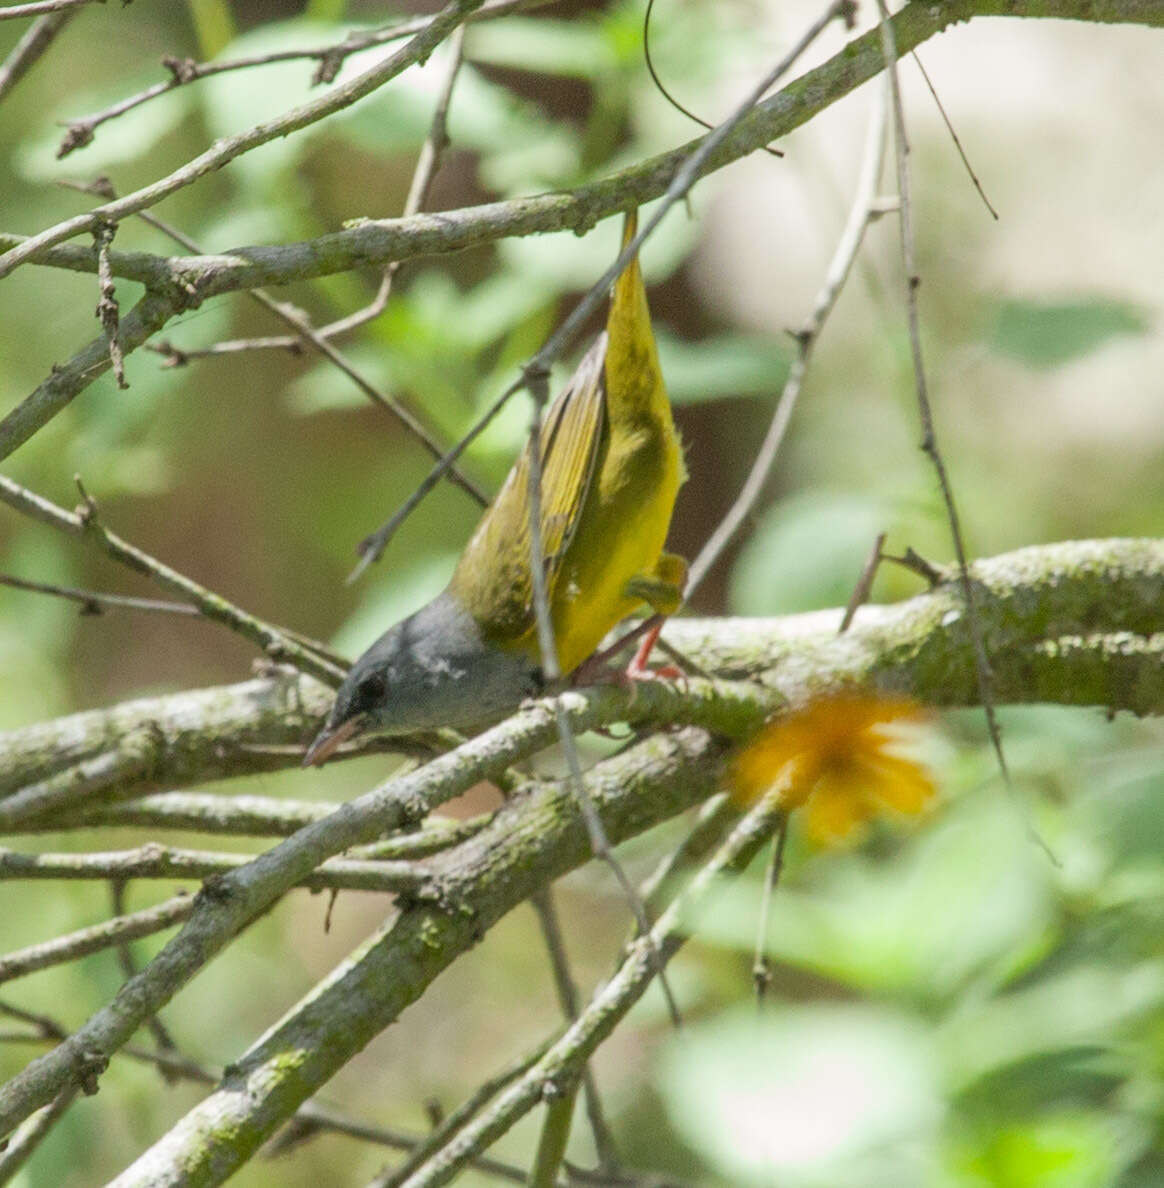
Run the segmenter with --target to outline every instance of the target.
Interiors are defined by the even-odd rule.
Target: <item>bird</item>
[[[687,568],[683,558],[664,550],[677,494],[686,477],[682,447],[663,380],[637,253],[614,283],[607,322],[545,415],[539,439],[541,467],[540,536],[547,594],[560,674],[576,674],[616,623],[645,604],[655,613],[628,675],[643,675],[644,658],[663,619],[680,607]],[[463,551],[445,591],[387,631],[356,660],[339,688],[325,724],[304,754],[303,766],[323,764],[344,742],[367,733],[398,733],[444,727],[466,730],[500,720],[527,699],[546,691],[537,631],[529,528],[529,452],[523,450]],[[623,248],[636,235],[637,211],[625,214]]]

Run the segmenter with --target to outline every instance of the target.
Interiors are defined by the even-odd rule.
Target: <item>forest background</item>
[[[878,830],[862,847],[820,852],[793,835],[768,934],[776,981],[762,1026],[752,1017],[751,954],[762,862],[722,897],[670,969],[689,1027],[675,1035],[653,990],[594,1061],[616,1142],[627,1164],[696,1181],[871,1185],[884,1183],[1145,1188],[1164,1180],[1164,736],[1158,720],[1034,705],[999,711],[1015,789],[1003,792],[979,712],[951,712],[933,749],[941,805],[919,828]],[[1159,29],[978,18],[922,45],[920,54],[999,219],[976,193],[914,63],[899,68],[911,137],[923,336],[940,437],[974,557],[1057,540],[1164,535],[1162,52]],[[170,353],[130,355],[125,392],[106,374],[5,462],[4,474],[71,509],[77,472],[116,531],[241,605],[356,655],[384,627],[440,590],[479,511],[458,488],[438,486],[361,581],[345,586],[358,543],[405,499],[431,465],[423,449],[327,362],[307,351],[245,350],[199,359],[199,347],[285,330],[241,295],[212,300],[165,326]],[[643,249],[651,303],[690,472],[676,511],[670,547],[694,557],[736,496],[766,426],[851,201],[877,82],[869,83],[781,141],[782,160],[758,153],[703,180]],[[951,558],[948,523],[921,451],[894,217],[876,220],[822,338],[776,471],[743,534],[694,598],[693,614],[777,615],[844,604],[878,533],[939,563]],[[57,160],[61,126],[164,77],[163,53],[202,60],[340,42],[351,24],[388,19],[382,5],[310,0],[301,16],[276,3],[138,3],[82,9],[39,65],[0,104],[0,230],[28,234],[86,208],[90,200],[54,183],[106,175],[125,194],[176,168],[211,142],[312,97],[312,63],[297,61],[201,79],[98,129],[93,143]],[[643,65],[643,4],[564,2],[470,27],[428,210],[569,187],[687,141],[694,127],[661,97]],[[416,410],[445,444],[462,434],[616,255],[617,219],[586,234],[523,237],[403,265],[385,311],[342,344],[363,372]],[[448,63],[444,51],[327,123],[256,150],[157,208],[205,250],[312,238],[354,219],[399,214]],[[554,1025],[559,1010],[532,912],[516,910],[327,1086],[327,1097],[354,1114],[421,1134],[429,1099],[448,1107]],[[112,610],[97,616],[27,590],[0,589],[0,730],[141,696],[246,679],[255,650],[209,622]],[[259,922],[163,1015],[183,1054],[226,1065],[382,920],[384,896],[347,891],[334,904],[300,891]],[[656,68],[687,106],[720,119],[819,12],[812,4],[659,0],[651,38]],[[26,1185],[92,1185],[113,1176],[199,1099],[200,1086],[162,1086],[155,1068],[115,1059],[96,1098],[78,1101],[15,1182]],[[0,284],[0,411],[8,411],[95,332],[96,278],[28,266]],[[5,510],[0,516],[0,571],[40,582],[140,594],[150,589],[73,539]],[[560,883],[559,906],[575,975],[587,993],[606,975],[627,929],[626,907],[606,869],[593,863]],[[100,884],[5,882],[2,948],[16,949],[104,918],[109,900]],[[110,997],[123,978],[115,953],[107,952],[15,982],[0,998],[75,1027]],[[381,1147],[323,1134],[273,1164],[258,1158],[236,1176],[238,1185],[363,1183],[387,1158]],[[260,775],[221,790],[345,801],[384,777],[392,761],[376,755],[314,771]],[[463,469],[494,491],[523,443],[529,405],[516,399],[465,456]],[[378,278],[368,269],[281,290],[321,324],[367,303]],[[531,1117],[497,1143],[494,1156],[526,1167],[539,1134]],[[925,589],[915,574],[881,569],[872,600],[889,603]],[[664,829],[626,847],[628,869],[645,876],[671,836]],[[158,230],[125,220],[116,248],[177,251]],[[478,788],[443,811],[465,817],[496,806],[496,793]],[[796,70],[834,54],[850,35],[836,22]],[[193,882],[130,885],[131,909]],[[102,830],[101,849],[131,848],[152,833]],[[0,1047],[5,1077],[27,1062],[28,1044]],[[580,1124],[570,1156],[588,1164],[594,1153]],[[62,849],[51,833],[17,840],[22,849]],[[15,44],[23,22],[1,22],[0,54]],[[367,53],[344,64],[341,80],[373,60]],[[1028,814],[1057,861],[1029,839]],[[123,312],[139,287],[117,282]]]

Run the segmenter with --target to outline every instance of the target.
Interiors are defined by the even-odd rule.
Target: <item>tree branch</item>
[[[590,840],[568,784],[540,784],[502,808],[489,828],[453,852],[433,859],[428,887],[334,972],[229,1070],[220,1086],[112,1184],[117,1187],[180,1185],[188,1188],[222,1183],[305,1100],[425,990],[434,978],[505,914],[540,887],[591,858]],[[599,765],[588,777],[589,791],[612,841],[623,839],[698,802],[714,788],[726,747],[702,730],[689,728],[663,739],[653,739]]]
[[[177,314],[213,296],[268,285],[278,285],[428,255],[459,251],[501,239],[570,229],[580,235],[602,219],[660,196],[705,138],[700,139],[573,190],[400,219],[373,220],[305,242],[240,248],[220,255],[165,258],[144,253],[108,253],[112,274],[144,282],[150,291],[121,323],[121,346],[126,356]],[[167,178],[32,237],[0,233],[0,274],[24,261],[90,272],[97,271],[97,252],[74,245],[57,246],[65,239],[88,230],[97,218],[118,220],[150,205],[249,148],[322,118],[311,103],[215,147]],[[756,106],[701,167],[701,174],[714,172],[789,133],[881,71],[884,65],[878,29],[853,40],[844,50]],[[956,22],[983,15],[1065,19],[1164,26],[1164,0],[950,0],[934,3],[914,0],[892,18],[896,51],[903,55]],[[100,336],[60,368],[0,422],[0,460],[22,444],[110,366],[104,338]],[[413,41],[399,55],[412,52]]]
[[[607,812],[606,829],[617,840],[656,823],[713,791],[724,739],[750,731],[773,706],[859,683],[905,692],[938,705],[972,704],[976,695],[973,655],[963,621],[964,605],[951,572],[938,588],[894,607],[862,607],[848,633],[835,636],[840,610],[775,620],[691,620],[670,625],[674,640],[709,670],[752,681],[748,684],[690,680],[685,689],[653,682],[633,692],[607,686],[562,695],[574,732],[617,721],[655,725],[688,724],[681,734],[660,736],[592,773],[592,795]],[[332,856],[421,818],[481,779],[499,778],[512,763],[550,744],[558,735],[552,707],[539,702],[453,751],[346,804],[204,889],[180,934],[79,1031],[0,1090],[0,1132],[6,1132],[74,1081],[90,1084],[108,1057],[248,923]],[[1114,540],[1032,547],[971,566],[971,577],[979,585],[983,628],[996,660],[999,701],[1046,701],[1127,709],[1140,713],[1164,712],[1164,634],[1159,631],[1164,592],[1164,540]],[[541,787],[507,805],[481,833],[427,863],[429,898],[420,893],[404,916],[413,947],[401,966],[389,958],[394,987],[380,986],[374,993],[387,995],[352,1032],[347,1047],[303,1057],[326,1079],[325,1064],[359,1048],[403,1001],[505,910],[589,855],[585,831],[566,792]],[[87,715],[93,739],[117,746],[114,724],[194,700],[229,737],[231,709],[254,730],[252,698],[271,716],[273,688],[261,680],[241,688],[205,691]],[[27,763],[28,739],[68,738],[73,718],[0,738],[0,752]],[[382,955],[376,942],[327,984],[333,988],[350,975],[364,989]],[[302,721],[301,679],[283,683],[278,694],[294,720]],[[475,907],[469,915],[445,910],[463,894]],[[207,723],[181,722],[189,741]],[[175,768],[192,760],[181,750],[169,758]]]
[[[174,89],[214,75],[291,61],[316,61],[318,66],[312,81],[316,84],[332,82],[348,57],[424,31],[431,19],[429,15],[398,21],[380,28],[350,32],[341,42],[309,48],[275,51],[244,58],[198,62],[188,58],[165,57],[162,64],[171,72],[169,77],[98,112],[68,122],[69,131],[57,155],[61,157],[92,141],[95,130],[102,125]],[[494,19],[519,11],[535,8],[553,0],[487,0],[480,8],[466,16],[465,24]]]
[[[108,223],[114,223],[151,206],[261,145],[293,133],[347,107],[378,89],[412,65],[424,60],[474,10],[482,6],[483,0],[450,0],[405,46],[384,60],[331,91],[244,132],[215,142],[211,147],[179,169],[142,189],[48,228],[0,256],[0,279],[41,250]],[[63,0],[54,0],[53,7],[59,6]]]
[[[1141,713],[1164,713],[1164,677],[1152,668],[1164,597],[1164,540],[1114,539],[1035,546],[971,564],[985,636],[995,661],[998,701],[1104,706]],[[238,684],[132,701],[0,734],[0,796],[110,751],[120,752],[124,740],[151,740],[146,771],[118,786],[124,797],[238,775],[297,766],[303,741],[315,731],[330,705],[330,691],[310,678],[282,673]],[[964,602],[952,576],[946,583],[900,604],[860,607],[848,632],[837,637],[841,608],[775,619],[683,619],[670,621],[664,634],[702,669],[720,678],[755,681],[767,688],[775,701],[799,702],[812,692],[868,683],[906,692],[932,705],[976,705],[973,656],[962,623]],[[633,710],[646,722],[665,708],[671,720],[698,721],[725,730],[734,713],[740,725],[762,709],[738,689],[691,680],[686,692],[664,686],[639,689]],[[610,722],[626,712],[626,703],[607,688],[587,692],[597,718]],[[379,741],[374,748],[408,749],[405,741]],[[70,816],[90,810],[85,797],[68,808]]]
[[[70,534],[86,537],[110,558],[149,578],[164,589],[179,596],[198,608],[200,614],[246,638],[273,660],[284,661],[326,683],[338,686],[346,675],[346,668],[300,642],[296,636],[258,618],[137,548],[107,528],[100,521],[96,503],[76,478],[84,502],[72,513],[7,478],[0,476],[0,500],[23,514]]]
[[[42,16],[30,27],[0,66],[0,102],[4,99],[35,64],[47,51],[75,14],[76,9],[62,9]]]
[[[253,855],[188,850],[154,843],[148,843],[134,850],[84,854],[54,853],[26,854],[0,848],[0,881],[42,879],[94,880],[157,879],[220,879],[225,875],[241,869],[253,860]],[[296,884],[317,891],[327,889],[411,893],[423,877],[421,870],[409,862],[395,861],[334,859],[323,863]]]

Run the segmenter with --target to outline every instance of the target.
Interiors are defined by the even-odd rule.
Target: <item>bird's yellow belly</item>
[[[612,450],[607,438],[596,464],[595,488],[564,558],[551,603],[560,668],[568,674],[592,654],[608,631],[639,604],[637,599],[627,596],[626,587],[631,578],[653,574],[666,540],[673,506],[682,478],[681,448],[673,427],[652,417],[633,430],[618,434],[618,446]]]

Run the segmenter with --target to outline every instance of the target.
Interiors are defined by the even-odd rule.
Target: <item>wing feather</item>
[[[576,531],[593,479],[606,423],[604,365],[607,337],[603,332],[587,352],[572,377],[545,415],[540,440],[542,469],[541,536],[548,592],[552,600],[562,558]],[[528,634],[535,623],[529,537],[529,457],[524,449],[490,508],[486,512],[461,557],[452,580],[453,589],[490,638],[515,641]]]

